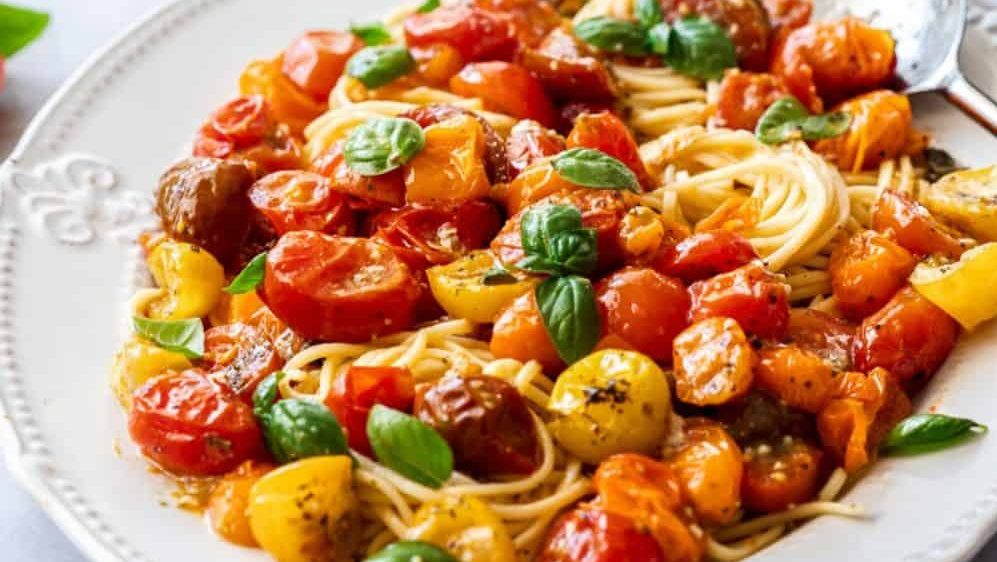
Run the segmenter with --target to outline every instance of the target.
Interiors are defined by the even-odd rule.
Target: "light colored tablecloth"
[[[52,24],[41,40],[8,62],[6,87],[0,96],[0,157],[6,158],[31,118],[51,94],[86,57],[121,31],[131,21],[166,1],[164,0],[18,0],[25,5],[52,13]],[[86,562],[84,558],[15,482],[0,461],[0,559],[6,562]],[[975,562],[997,562],[997,540],[990,543]]]

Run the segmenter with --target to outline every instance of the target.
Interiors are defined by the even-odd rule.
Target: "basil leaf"
[[[737,63],[735,46],[722,28],[706,18],[696,16],[683,18],[674,22],[670,29],[664,61],[679,73],[707,80],[720,78],[726,68],[735,67]]]
[[[664,21],[660,0],[636,0],[634,7],[634,15],[640,26],[646,30],[650,29]]]
[[[428,13],[440,7],[441,3],[440,0],[426,0],[423,4],[418,7],[416,11],[419,13]]]
[[[376,176],[395,170],[413,158],[425,146],[425,138],[422,128],[413,120],[402,118],[379,117],[370,119],[357,127],[349,134],[344,147],[345,161],[351,169],[364,176]]]
[[[756,128],[756,135],[760,141],[766,144],[777,144],[792,140],[818,140],[838,136],[847,130],[851,122],[851,116],[843,111],[814,116],[794,97],[786,96],[773,103],[760,118]]]
[[[51,17],[46,13],[0,3],[0,56],[7,58],[11,57],[39,37],[46,28]]]
[[[671,27],[665,23],[660,23],[648,29],[648,44],[650,52],[663,57],[668,54],[669,47],[668,47],[671,35]]]
[[[566,271],[564,267],[543,255],[533,254],[528,254],[514,265],[516,268],[534,273],[558,276],[566,274]]]
[[[279,397],[279,383],[285,374],[282,370],[268,376],[260,382],[253,394],[252,398],[254,413],[259,417],[265,414],[277,401]]]
[[[987,427],[970,419],[953,417],[941,414],[917,414],[904,419],[893,428],[887,436],[881,447],[886,452],[902,454],[914,454],[938,450],[955,445],[973,436],[987,431]]]
[[[265,272],[267,253],[263,252],[254,257],[236,276],[229,285],[223,289],[226,293],[233,294],[243,294],[255,290],[262,283]]]
[[[440,488],[451,476],[453,469],[453,454],[447,442],[433,429],[416,418],[394,409],[378,404],[371,409],[366,426],[367,435],[374,453],[380,462],[409,479],[432,488]]]
[[[367,46],[376,46],[391,42],[392,38],[391,34],[384,25],[378,22],[370,24],[352,24],[350,28],[350,32],[362,40]]]
[[[550,277],[538,286],[535,294],[545,328],[553,341],[560,357],[568,364],[575,362],[589,354],[595,346],[601,333],[600,320],[592,286],[589,280],[578,276]]]
[[[365,562],[458,562],[455,558],[444,550],[432,544],[420,541],[412,541],[404,540],[395,542],[365,559]]]
[[[495,267],[486,271],[482,276],[482,284],[488,286],[511,284],[517,283],[518,279],[511,273],[507,270],[501,267]]]
[[[537,273],[544,273],[557,276],[575,273],[584,274],[594,269],[598,257],[595,231],[582,226],[581,212],[573,206],[557,204],[531,208],[523,216],[521,223],[521,239],[526,256],[515,264],[517,268]]]
[[[133,325],[135,332],[140,336],[151,341],[161,348],[181,354],[188,358],[195,359],[201,358],[204,353],[204,332],[202,320],[199,318],[179,320],[156,320],[137,316],[133,316]]]
[[[258,415],[262,425],[264,438],[268,448],[276,461],[282,464],[313,456],[349,454],[349,449],[342,429],[333,414],[323,405],[305,399],[289,398],[278,402],[262,415]]]
[[[520,227],[522,243],[525,253],[547,256],[551,237],[557,233],[582,228],[582,220],[580,211],[572,205],[555,204],[530,208],[523,216]]]
[[[561,177],[570,182],[586,187],[598,189],[629,190],[635,192],[640,192],[640,185],[635,174],[627,166],[617,159],[598,150],[586,148],[572,148],[557,155],[552,161],[552,166]]]
[[[926,148],[923,152],[926,168],[925,175],[925,179],[930,182],[934,182],[948,174],[961,169],[953,157],[947,152],[943,150],[934,148]]]
[[[574,33],[578,38],[604,52],[617,53],[629,56],[641,56],[647,54],[645,31],[635,23],[603,16],[600,16],[584,20],[574,25]]]
[[[347,63],[346,70],[347,74],[357,79],[368,88],[373,89],[387,84],[415,69],[416,64],[414,59],[406,48],[402,46],[376,46],[364,48],[353,55]]]
[[[556,233],[551,237],[548,250],[551,261],[559,265],[567,274],[585,274],[595,269],[597,258],[597,235],[593,229],[582,228],[575,230]]]

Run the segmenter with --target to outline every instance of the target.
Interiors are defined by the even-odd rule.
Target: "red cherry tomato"
[[[474,117],[481,127],[485,138],[485,161],[486,169],[489,179],[493,183],[503,183],[510,180],[505,146],[505,142],[491,124],[477,113],[456,106],[443,104],[432,104],[417,107],[403,113],[398,116],[414,120],[424,129],[430,126],[455,117],[464,115]]]
[[[510,60],[518,48],[518,42],[511,18],[507,15],[461,4],[437,8],[427,13],[416,13],[407,17],[404,23],[406,42],[410,47],[422,47],[437,43],[445,43],[457,49],[466,61],[493,60]]]
[[[543,84],[526,69],[516,64],[498,61],[485,62],[468,64],[455,76],[449,81],[452,92],[465,97],[482,99],[486,109],[507,114],[518,119],[532,119],[548,127],[556,126],[557,115],[543,88]]]
[[[252,204],[269,222],[279,235],[296,230],[311,230],[331,234],[352,235],[355,225],[354,215],[348,204],[347,196],[333,190],[328,179],[316,173],[300,171],[282,171],[265,176],[256,182],[250,189],[248,195]]]
[[[789,286],[756,264],[749,264],[733,271],[691,285],[689,290],[692,300],[690,316],[691,322],[713,317],[727,317],[735,319],[746,332],[764,338],[780,338],[786,333],[789,317],[789,307],[788,302]]]
[[[283,362],[276,348],[264,334],[248,324],[236,323],[212,327],[205,334],[205,362],[209,365],[210,377],[223,383],[235,392],[247,403],[251,403],[252,394],[260,381],[282,367]]]
[[[688,325],[689,297],[681,281],[662,275],[650,268],[626,267],[605,278],[596,285],[596,298],[601,318],[604,335],[612,334],[620,337],[639,351],[658,361],[671,361],[673,341]]]
[[[732,271],[749,263],[758,256],[755,250],[746,239],[735,233],[725,230],[715,230],[696,233],[680,241],[676,245],[667,247],[652,262],[653,267],[661,273],[678,278],[688,284]]]
[[[788,88],[781,78],[772,74],[731,71],[725,75],[719,86],[715,113],[711,122],[714,126],[754,131],[758,121],[771,104],[783,97],[790,95]]]
[[[259,142],[272,124],[269,114],[268,105],[263,96],[257,95],[238,97],[224,105],[213,113],[208,123],[213,130],[222,138],[232,141],[238,146],[243,146]]]
[[[885,236],[874,231],[861,231],[837,246],[832,253],[829,265],[832,291],[840,310],[850,319],[859,320],[881,308],[895,293],[906,285],[907,279],[916,266],[916,260],[911,253]]]
[[[335,380],[331,393],[325,398],[325,403],[346,430],[350,447],[368,455],[372,453],[366,431],[367,418],[372,407],[378,403],[402,411],[410,411],[415,395],[414,378],[408,369],[395,367],[367,367],[354,365],[349,367],[346,373]]]
[[[413,323],[415,304],[420,294],[418,282],[410,270],[389,246],[367,239],[330,236],[312,231],[296,231],[285,234],[268,253],[262,293],[263,299],[278,318],[306,339],[341,342],[365,342],[376,336],[406,329]]]
[[[548,33],[562,25],[562,18],[550,3],[533,0],[473,0],[472,4],[479,8],[504,14],[510,17],[517,37],[522,45],[526,47],[532,47],[538,44]]]
[[[565,139],[556,132],[533,121],[524,120],[516,124],[512,129],[506,143],[507,157],[512,177],[516,177],[527,167],[535,161],[558,154],[565,149]]]
[[[226,473],[244,461],[263,453],[262,438],[251,408],[226,387],[209,379],[202,370],[192,369],[179,374],[155,377],[136,390],[133,396],[133,405],[129,417],[129,431],[132,438],[146,456],[171,473],[182,476],[206,476]]]
[[[589,47],[569,32],[559,28],[553,30],[536,49],[526,49],[522,55],[522,64],[539,78],[550,95],[560,100],[565,100],[610,103],[615,99],[617,92],[614,79],[606,66]]]
[[[537,558],[537,562],[667,562],[655,538],[626,516],[584,504],[561,516],[550,529]]]
[[[319,101],[325,101],[335,84],[343,73],[346,64],[350,57],[366,45],[352,33],[336,31],[312,31],[304,34],[294,40],[284,53],[282,65],[282,73],[301,89]]]
[[[344,143],[339,141],[310,163],[310,170],[329,178],[332,189],[351,197],[351,203],[354,208],[363,209],[393,207],[404,204],[405,196],[404,171],[399,169],[377,176],[362,176],[347,165],[343,151]]]
[[[754,0],[743,1],[739,0],[661,0],[666,22],[671,23],[678,19],[692,15],[699,15],[708,19],[722,27],[735,46],[740,67],[752,70],[765,69],[768,64],[768,54],[770,27],[767,15],[758,1]]]
[[[769,20],[773,26],[782,29],[790,30],[806,25],[809,21],[813,11],[813,4],[812,0],[762,0],[763,7],[768,15]]]
[[[654,182],[640,157],[638,146],[630,130],[620,118],[611,112],[581,114],[575,121],[574,127],[568,136],[566,144],[568,148],[582,147],[599,150],[619,160],[634,172],[641,184],[646,188],[653,187]]]
[[[782,511],[792,505],[796,505],[812,500],[818,491],[820,468],[822,453],[819,449],[799,439],[793,439],[787,444],[780,440],[776,446],[760,445],[748,449],[745,456],[746,462],[742,487],[742,499],[745,506],[752,510],[767,513]]]
[[[851,368],[851,351],[855,333],[855,327],[846,322],[821,311],[810,309],[791,309],[790,314],[788,328],[786,335],[788,342],[793,343],[802,348],[816,354],[831,365],[837,371],[845,371]]]
[[[952,259],[958,259],[965,249],[956,236],[934,218],[926,208],[905,194],[890,190],[884,190],[873,207],[872,227],[879,232],[890,232],[898,244],[916,255],[941,254]]]

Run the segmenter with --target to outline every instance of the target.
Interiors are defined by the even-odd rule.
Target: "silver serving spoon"
[[[959,67],[958,52],[964,36],[967,11],[967,0],[837,0],[816,1],[821,16],[839,16],[850,13],[876,27],[889,30],[896,42],[897,75],[902,85],[902,92],[908,94],[936,91],[943,92],[950,101],[992,133],[997,135],[997,104],[965,79]]]

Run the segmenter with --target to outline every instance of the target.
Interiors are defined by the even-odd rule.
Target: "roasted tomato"
[[[275,315],[267,306],[263,305],[250,315],[246,323],[255,328],[273,344],[281,358],[286,361],[298,353],[305,345],[305,340],[291,329]],[[260,300],[255,291],[252,295],[256,300]],[[233,300],[238,297],[234,295]]]
[[[323,113],[327,108],[326,100],[317,100],[308,93],[302,90],[282,72],[282,56],[275,59],[254,61],[245,68],[239,80],[240,94],[245,95],[262,95],[268,102],[274,118],[290,127],[292,133],[300,135],[311,121]]]
[[[741,487],[744,462],[739,446],[719,423],[705,418],[689,418],[683,424],[683,443],[666,458],[675,472],[692,507],[700,521],[709,525],[723,525],[731,522],[738,513],[741,501]]]
[[[672,355],[672,342],[688,324],[689,297],[682,283],[648,268],[628,267],[611,274],[596,285],[596,299],[601,319],[604,335],[612,334],[618,336],[642,353],[660,361],[668,361]]]
[[[563,194],[586,189],[561,177],[554,169],[549,160],[541,160],[529,166],[510,183],[498,186],[492,191],[492,196],[503,203],[509,215],[513,215],[530,205],[552,195]]]
[[[726,73],[718,88],[716,107],[711,123],[718,127],[754,131],[760,118],[772,103],[789,95],[789,90],[781,78],[772,74],[745,72],[734,70]]]
[[[506,143],[507,156],[511,176],[515,177],[530,165],[539,160],[556,155],[565,149],[565,139],[555,131],[544,127],[535,121],[524,120],[517,123],[512,129]]]
[[[246,403],[251,403],[252,395],[259,382],[268,375],[280,369],[283,363],[274,345],[259,331],[248,324],[236,323],[211,328],[205,334],[205,350],[204,359],[210,371],[209,377],[223,383],[239,395]]]
[[[557,100],[565,100],[610,103],[615,99],[617,91],[614,80],[605,64],[598,59],[590,48],[565,29],[556,28],[534,49],[526,49],[521,56],[523,65],[540,79],[548,93]]]
[[[723,27],[733,42],[737,50],[739,66],[751,70],[764,70],[768,65],[768,55],[770,28],[767,15],[757,0],[661,0],[661,4],[668,22],[691,15],[701,15]]]
[[[951,259],[958,259],[966,248],[956,235],[934,218],[926,208],[905,194],[891,190],[884,190],[873,207],[872,227],[879,232],[890,232],[897,243],[916,255],[940,254]]]
[[[238,97],[227,103],[215,111],[208,120],[207,126],[214,138],[231,143],[234,148],[240,148],[254,144],[261,140],[273,123],[269,114],[270,110],[265,99],[259,95]]]
[[[715,230],[695,233],[673,245],[664,247],[664,251],[656,256],[652,264],[655,269],[664,274],[678,278],[688,284],[707,279],[720,274],[727,273],[747,264],[759,256],[751,245],[743,236],[727,230]]]
[[[316,173],[300,171],[284,171],[267,175],[255,183],[249,191],[249,198],[254,207],[264,216],[277,234],[282,234],[296,230],[312,230],[329,234],[348,235],[352,234],[355,227],[355,218],[348,204],[347,196],[332,189],[331,182],[326,178]]]
[[[460,116],[473,117],[481,127],[484,134],[485,154],[485,163],[489,180],[496,184],[510,180],[509,167],[505,142],[491,124],[477,113],[456,106],[443,104],[432,104],[417,107],[403,113],[399,116],[412,119],[424,128]]]
[[[550,3],[531,0],[473,0],[472,4],[479,8],[504,14],[511,18],[518,40],[523,47],[534,47],[552,30],[559,27],[562,23],[562,18]]]
[[[623,219],[618,237],[618,243],[624,255],[624,260],[628,265],[639,264],[648,264],[653,267],[657,258],[663,253],[676,245],[678,241],[688,236],[688,231],[684,227],[665,218],[650,208],[642,205],[637,205],[629,208]]]
[[[628,517],[602,509],[584,504],[561,516],[549,530],[537,557],[537,562],[664,562],[668,561],[654,537]]]
[[[404,204],[405,190],[404,175],[401,168],[378,176],[363,176],[355,171],[346,163],[344,155],[344,142],[338,142],[313,161],[310,166],[310,170],[329,178],[333,190],[351,197],[351,205],[360,208],[396,207]]]
[[[746,461],[742,486],[742,497],[745,507],[754,511],[765,513],[772,513],[782,511],[793,505],[804,503],[813,499],[818,491],[822,453],[820,449],[800,439],[787,438],[778,440],[774,444],[762,443],[748,448],[745,452]]]
[[[381,404],[402,411],[408,411],[412,406],[415,395],[414,379],[409,369],[397,367],[373,367],[352,365],[334,381],[331,392],[326,396],[325,403],[346,430],[350,447],[368,455],[372,453],[366,430],[367,418],[374,405]]]
[[[694,322],[705,318],[721,316],[732,318],[748,333],[764,338],[780,338],[785,332],[788,324],[789,310],[788,302],[789,286],[758,265],[753,263],[710,279],[693,283],[688,290],[692,299],[690,321]]]
[[[874,28],[854,17],[847,17],[839,20],[816,22],[792,31],[776,49],[772,65],[772,72],[783,77],[792,93],[807,106],[815,109],[820,97],[833,103],[856,94],[882,87],[892,78],[895,65],[894,41],[888,31]]]
[[[227,474],[215,485],[210,494],[205,512],[209,523],[214,531],[227,541],[246,547],[257,547],[258,543],[252,533],[249,522],[248,513],[250,491],[253,485],[264,475],[273,469],[272,464],[253,461],[246,461],[238,466],[235,470]]]
[[[463,59],[459,51],[446,43],[438,43],[423,47],[417,47],[409,50],[417,64],[417,72],[420,79],[434,86],[445,87],[453,76],[457,74],[464,65]]]
[[[537,468],[539,460],[539,443],[533,418],[524,399],[512,384],[493,376],[468,376],[464,377],[445,377],[418,394],[414,408],[414,415],[437,431],[451,445],[457,467],[476,476],[487,476],[531,473]]]
[[[484,130],[475,118],[461,115],[427,127],[425,131],[425,147],[402,168],[405,174],[405,197],[407,202],[436,204],[445,203],[455,203],[487,197],[490,185],[485,164],[485,139]]]
[[[896,157],[906,152],[913,134],[911,106],[907,96],[887,90],[877,90],[846,101],[833,109],[851,115],[852,121],[847,131],[843,134],[815,143],[814,150],[835,164],[839,169],[857,172],[866,169],[874,169],[882,162]]]
[[[556,113],[543,88],[543,84],[526,69],[520,65],[499,61],[470,63],[450,80],[450,89],[455,93],[465,97],[481,99],[486,109],[509,115],[518,119],[532,119],[548,127],[556,126]]]
[[[881,308],[895,293],[906,285],[908,277],[916,265],[916,260],[911,253],[882,234],[874,231],[861,231],[836,247],[832,253],[829,268],[832,290],[839,309],[849,318],[859,320]]]
[[[494,60],[510,60],[517,49],[518,43],[512,18],[506,15],[471,6],[458,4],[438,8],[427,13],[415,13],[406,18],[404,25],[406,44],[412,47],[423,47],[438,43],[446,43],[458,50],[465,61]]]
[[[348,342],[365,342],[375,336],[404,330],[412,324],[415,304],[420,294],[418,282],[410,270],[389,246],[367,239],[336,237],[310,231],[296,231],[284,235],[268,253],[262,292],[264,300],[277,317],[305,338],[323,341]]]
[[[655,182],[648,172],[641,158],[635,138],[624,122],[617,116],[610,112],[581,114],[576,120],[573,128],[567,138],[566,144],[568,148],[582,147],[599,150],[619,160],[634,172],[641,184],[646,188],[654,187]]]
[[[129,431],[132,439],[147,457],[164,469],[178,476],[206,476],[226,473],[244,461],[263,453],[262,438],[250,406],[239,400],[238,396],[226,387],[210,380],[200,369],[190,369],[179,374],[159,376],[151,379],[135,391],[129,416]]]
[[[552,374],[560,372],[564,365],[551,338],[546,329],[535,296],[535,291],[532,290],[520,296],[501,312],[493,327],[490,349],[496,358],[511,358],[523,362],[535,360],[542,366],[545,373]]]
[[[910,287],[906,287],[900,291],[881,309],[865,319],[860,325],[853,347],[854,368],[864,372],[881,366],[906,384],[917,385],[925,383],[943,363],[953,348],[958,334],[958,326],[953,319]]]
[[[724,404],[745,395],[751,386],[754,375],[753,368],[757,359],[751,345],[737,322],[729,318],[712,317],[699,321],[680,333],[674,342],[673,362],[676,394],[681,401],[700,406]]]
[[[791,30],[808,24],[813,11],[813,4],[812,0],[762,0],[763,7],[768,15],[770,23],[781,30]]]
[[[351,32],[331,31],[312,31],[304,34],[294,40],[284,53],[281,70],[294,84],[317,100],[324,102],[343,72],[346,64],[350,57],[366,45]]]
[[[759,361],[755,379],[759,387],[768,391],[790,406],[811,413],[816,413],[821,410],[830,398],[832,390],[834,373],[831,365],[816,354],[794,345],[787,345],[762,349],[759,353]]]
[[[821,311],[810,309],[792,309],[790,313],[788,330],[786,334],[787,341],[815,354],[825,361],[836,371],[845,371],[851,367],[851,350],[856,328],[846,322]]]

